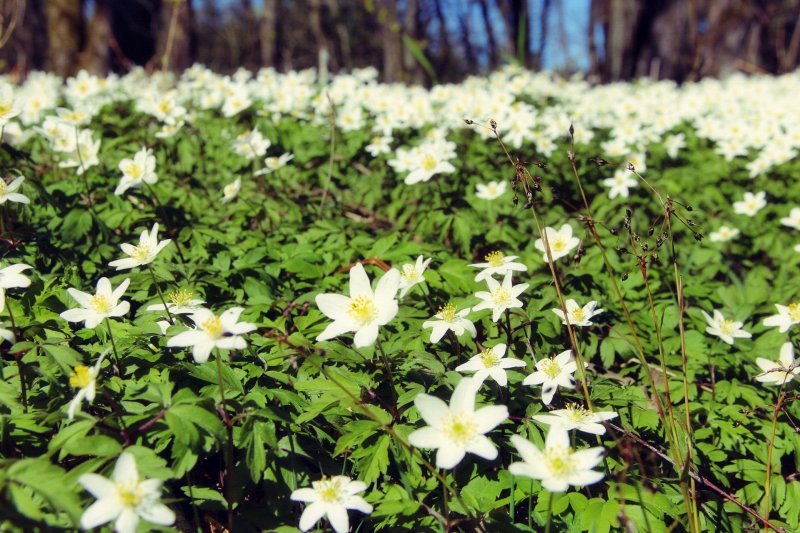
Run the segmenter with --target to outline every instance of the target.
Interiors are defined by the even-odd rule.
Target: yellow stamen
[[[222,336],[223,330],[223,326],[221,321],[217,316],[213,316],[200,324],[200,328],[206,332],[213,338],[218,338]]]
[[[437,164],[436,158],[432,154],[427,154],[424,158],[422,164],[423,169],[427,171],[432,171],[436,168]]]
[[[135,179],[141,178],[143,174],[143,168],[138,163],[133,162],[126,164],[124,169],[124,173],[128,176]]]
[[[351,299],[347,312],[348,315],[361,325],[367,324],[374,320],[377,315],[377,310],[372,299],[367,296],[358,296]]]
[[[554,358],[550,358],[546,359],[543,359],[540,370],[546,374],[548,378],[553,379],[557,377],[561,373],[561,368],[558,362],[556,362]]]
[[[455,443],[464,445],[470,442],[474,438],[478,428],[471,415],[466,413],[460,413],[447,416],[442,423],[442,431]]]
[[[92,380],[92,375],[91,370],[89,367],[82,365],[74,367],[73,372],[70,376],[70,387],[82,389],[88,387]]]
[[[324,478],[316,483],[316,488],[321,500],[328,503],[335,503],[340,500],[342,493],[342,482],[340,479],[330,478]]]
[[[451,302],[439,308],[437,315],[443,320],[449,322],[454,322],[457,317],[456,312],[456,308]]]
[[[480,354],[480,357],[483,365],[487,368],[491,368],[495,367],[499,363],[499,359],[491,348],[483,350]]]
[[[800,303],[792,303],[788,305],[788,315],[792,321],[800,321]]]
[[[143,491],[139,488],[138,483],[132,486],[121,484],[116,485],[118,497],[126,507],[133,508],[137,507],[141,502],[144,496]]]
[[[493,251],[484,257],[485,261],[489,263],[493,267],[499,267],[503,265],[504,254],[499,251]]]
[[[96,295],[91,298],[90,306],[98,313],[101,314],[108,314],[112,308],[111,303],[108,298],[104,295]]]
[[[172,291],[168,294],[168,298],[174,306],[184,306],[188,304],[191,299],[193,295],[192,291],[181,289]]]
[[[567,476],[573,469],[570,459],[570,449],[567,447],[559,446],[555,446],[544,451],[545,460],[552,474],[560,477]]]

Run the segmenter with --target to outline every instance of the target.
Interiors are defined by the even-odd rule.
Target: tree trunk
[[[196,53],[196,40],[192,4],[191,0],[165,0],[162,6],[159,30],[159,44],[157,56],[161,62],[162,69],[180,72],[193,64]]]
[[[78,65],[78,55],[81,49],[84,31],[83,6],[82,0],[46,0],[45,5],[45,14],[47,18],[48,53],[48,69],[62,76],[67,76],[75,73]]]
[[[95,0],[95,9],[91,18],[88,22],[86,44],[80,55],[80,63],[83,68],[94,74],[102,76],[107,75],[111,67],[111,43],[113,38],[112,31],[112,0]]]
[[[384,81],[389,83],[402,81],[403,77],[403,69],[402,58],[403,46],[401,41],[396,0],[382,0],[378,16],[381,26],[381,31],[383,50],[383,75]]]
[[[278,9],[278,0],[264,0],[264,6],[259,25],[261,65],[265,67],[276,67],[278,63],[276,44]]]
[[[251,71],[257,69],[260,63],[260,53],[258,25],[251,0],[240,0],[240,7],[242,14],[242,18],[241,23],[243,32],[241,36],[242,42],[242,60],[240,64]]]
[[[482,17],[486,30],[488,52],[489,66],[489,70],[495,69],[500,63],[497,40],[494,27],[490,18],[488,0],[480,0],[479,3]]]

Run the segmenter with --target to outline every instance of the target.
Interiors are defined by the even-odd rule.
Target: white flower
[[[445,469],[454,468],[468,452],[489,460],[495,459],[498,454],[497,449],[485,435],[508,417],[507,406],[486,406],[475,411],[476,384],[471,378],[462,378],[453,392],[449,406],[438,398],[425,394],[420,394],[415,398],[414,402],[422,418],[428,425],[411,433],[408,438],[410,444],[418,448],[437,449],[436,466]]]
[[[222,203],[227,203],[233,200],[238,194],[241,188],[241,179],[237,177],[234,181],[228,184],[223,187],[223,194]]]
[[[134,457],[129,452],[123,452],[118,458],[111,479],[92,473],[82,474],[77,481],[98,500],[81,515],[81,528],[92,529],[115,519],[114,529],[119,533],[135,533],[140,518],[154,524],[168,526],[175,522],[175,513],[159,502],[162,481],[154,479],[140,479]]]
[[[792,208],[788,217],[781,218],[781,224],[789,227],[795,229],[800,230],[800,206]],[[0,198],[2,195],[0,190]]]
[[[512,285],[511,276],[511,272],[506,272],[502,285],[492,277],[485,278],[490,292],[482,291],[478,292],[474,295],[483,301],[473,307],[473,311],[479,311],[483,309],[492,309],[492,320],[496,322],[505,310],[513,308],[520,308],[524,305],[517,297],[530,286],[525,283],[516,285]]]
[[[506,369],[525,366],[525,362],[517,359],[504,357],[507,349],[507,345],[501,343],[486,349],[474,356],[468,361],[454,369],[459,372],[471,371],[475,373],[472,377],[478,387],[487,377],[491,377],[499,386],[507,386],[507,380]]]
[[[787,331],[791,326],[800,322],[800,303],[794,302],[786,306],[774,304],[778,311],[778,315],[773,315],[764,319],[763,324],[766,326],[775,326],[781,328],[778,330],[782,333]]]
[[[451,173],[455,171],[455,167],[447,161],[440,160],[433,152],[422,153],[413,163],[412,171],[405,177],[404,184],[411,185],[420,182],[428,182],[435,174],[446,173]]]
[[[507,183],[504,181],[491,181],[486,184],[476,184],[476,197],[485,200],[493,200],[498,198],[506,192],[507,188]]]
[[[606,412],[593,412],[584,408],[577,404],[568,404],[565,409],[553,410],[546,414],[538,415],[533,415],[533,419],[542,423],[550,425],[559,425],[568,431],[574,429],[588,433],[598,435],[603,435],[607,429],[602,424],[603,421],[609,420],[618,417],[617,413],[612,411]]]
[[[517,449],[523,462],[512,463],[509,467],[509,471],[514,475],[527,477],[540,480],[544,488],[552,492],[564,492],[571,486],[581,486],[599,482],[603,477],[603,473],[591,469],[602,461],[603,448],[597,447],[574,451],[570,447],[568,431],[559,425],[555,425],[550,428],[545,441],[545,450],[540,450],[527,440],[517,435],[511,437],[512,443]]]
[[[757,381],[771,384],[782,385],[789,382],[800,373],[800,366],[798,366],[794,358],[794,349],[791,342],[787,342],[782,345],[777,362],[760,357],[756,359],[757,365],[764,371],[755,378]]]
[[[234,151],[238,154],[249,160],[264,156],[271,143],[268,139],[264,139],[262,135],[256,128],[250,131],[240,134],[232,143]]]
[[[0,343],[1,345],[3,340],[4,340],[12,344],[16,341],[15,336],[13,332],[0,326]]]
[[[462,335],[466,330],[474,338],[477,333],[473,322],[465,317],[471,312],[471,308],[467,308],[457,311],[453,304],[449,303],[440,308],[434,316],[437,320],[429,320],[424,322],[422,328],[432,328],[430,342],[438,343],[448,330],[452,330],[457,337]]]
[[[719,310],[713,310],[713,318],[704,311],[701,311],[709,326],[706,328],[706,332],[711,335],[720,337],[725,342],[732,345],[734,344],[734,338],[750,338],[753,336],[748,332],[742,330],[743,322],[736,322],[726,319]]]
[[[271,173],[276,171],[282,168],[290,161],[294,158],[294,155],[289,153],[285,153],[278,157],[272,156],[265,158],[265,168],[254,174],[257,175],[262,175]]]
[[[357,347],[369,346],[374,343],[378,335],[378,327],[386,324],[394,318],[398,311],[396,296],[400,281],[400,273],[395,269],[391,269],[382,276],[373,292],[370,281],[361,263],[357,263],[350,271],[349,296],[328,293],[316,295],[315,301],[321,312],[333,320],[316,338],[317,341],[326,341],[344,333],[355,332],[353,344]]]
[[[735,213],[752,217],[756,215],[758,211],[767,205],[766,198],[765,200],[766,193],[762,191],[755,194],[746,191],[742,201],[737,201],[732,204]]]
[[[167,343],[167,347],[186,347],[191,346],[194,360],[198,363],[203,363],[207,361],[213,348],[226,349],[244,349],[248,345],[242,335],[258,328],[255,324],[244,322],[236,322],[244,309],[240,307],[234,307],[225,311],[218,317],[210,310],[203,308],[197,309],[190,317],[195,324],[195,329],[182,332],[169,339]]]
[[[166,239],[162,241],[158,241],[157,233],[160,225],[156,222],[150,231],[145,230],[141,233],[138,245],[134,245],[126,243],[120,244],[121,250],[129,256],[129,257],[109,262],[109,266],[115,267],[118,270],[130,269],[139,266],[147,265],[153,261],[159,252],[171,242],[171,239]]]
[[[128,313],[130,306],[128,301],[118,302],[119,298],[123,295],[131,279],[126,279],[114,291],[108,278],[103,277],[98,280],[95,295],[88,294],[73,288],[68,288],[68,293],[82,307],[67,310],[59,314],[61,318],[70,322],[77,322],[84,321],[84,327],[90,329],[95,327],[106,318],[123,316]]]
[[[577,369],[577,363],[572,358],[572,354],[571,350],[567,350],[552,358],[543,358],[536,363],[536,371],[528,376],[523,381],[523,385],[542,385],[542,399],[545,404],[549,405],[553,398],[558,386],[571,389],[575,387],[575,383],[572,375]]]
[[[349,531],[349,522],[347,510],[352,509],[368,514],[372,512],[373,507],[357,494],[364,491],[368,487],[365,483],[343,476],[333,476],[312,482],[312,488],[302,488],[293,491],[290,497],[292,500],[310,503],[305,508],[301,516],[299,527],[302,531],[307,531],[325,515],[336,533],[344,533]]]
[[[471,264],[468,266],[484,269],[475,276],[475,281],[481,281],[490,278],[496,274],[502,276],[513,271],[527,271],[527,266],[522,263],[513,261],[519,256],[506,256],[500,251],[492,251],[484,257],[486,262],[482,263]]]
[[[711,242],[726,242],[731,240],[735,238],[740,234],[740,230],[736,228],[730,227],[723,225],[715,232],[711,232],[709,236]]]
[[[155,172],[156,161],[150,150],[144,147],[135,154],[133,159],[124,159],[119,164],[119,168],[123,174],[120,182],[114,192],[115,195],[121,195],[130,188],[138,188],[144,183],[153,184],[159,181]]]
[[[603,309],[595,309],[597,301],[591,301],[582,307],[572,299],[568,299],[565,304],[570,325],[584,327],[592,325],[591,319],[595,316],[603,312]],[[555,308],[551,310],[561,319],[563,324],[567,323],[563,310],[559,308]]]
[[[100,139],[94,141],[91,130],[85,129],[80,131],[77,141],[73,141],[72,150],[67,154],[66,158],[59,163],[59,167],[64,168],[76,168],[76,173],[80,175],[93,166],[98,165],[99,161],[98,157],[100,144]]]
[[[99,373],[101,364],[106,354],[106,352],[100,356],[97,362],[93,367],[88,367],[84,365],[79,365],[74,368],[69,380],[71,387],[79,389],[77,394],[70,403],[68,409],[68,419],[72,421],[75,413],[84,399],[91,405],[96,395],[96,379]]]
[[[424,276],[424,272],[428,266],[432,258],[424,259],[421,254],[416,260],[415,264],[405,264],[401,267],[400,274],[399,293],[398,298],[403,298],[410,288],[419,283],[425,281]]]
[[[615,173],[614,177],[605,179],[602,182],[603,186],[611,188],[608,192],[610,200],[618,196],[625,198],[629,198],[629,188],[637,186],[638,182],[629,171],[624,170],[619,172]]]
[[[4,178],[0,177],[0,205],[4,204],[8,201],[26,204],[31,203],[28,197],[20,193],[16,192],[20,187],[25,179],[24,177],[20,176],[9,183],[6,182]]]
[[[29,278],[21,273],[25,270],[32,268],[29,264],[16,264],[0,269],[0,313],[5,309],[5,290],[12,288],[25,288],[29,286],[31,282]]]
[[[20,114],[19,105],[14,96],[14,88],[9,84],[1,81],[0,86],[0,128],[4,127],[8,121]]]
[[[192,299],[193,291],[182,289],[177,289],[167,294],[166,309],[163,303],[154,304],[147,307],[145,311],[158,311],[163,312],[167,309],[171,315],[181,314],[192,314],[199,309],[205,302],[199,299]]]
[[[554,227],[545,227],[545,233],[550,249],[554,261],[569,254],[571,250],[579,245],[580,241],[577,237],[573,237],[573,229],[569,224],[565,224],[557,232]],[[543,252],[543,257],[546,262],[548,259],[545,245],[543,239],[537,239],[534,244],[537,249]]]

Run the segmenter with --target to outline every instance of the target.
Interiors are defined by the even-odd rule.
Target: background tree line
[[[800,0],[275,0],[0,0],[0,69],[21,74],[34,70],[49,70],[66,76],[84,68],[94,73],[123,72],[135,65],[179,71],[198,61],[221,73],[270,66],[282,71],[321,66],[333,72],[371,65],[378,67],[384,80],[423,83],[457,81],[470,74],[486,72],[511,61],[536,69],[555,66],[564,71],[585,70],[602,82],[645,76],[682,81],[742,71],[753,73],[779,73],[795,69],[800,53]],[[556,65],[546,63],[556,51],[564,59]],[[589,11],[577,18],[576,6]],[[588,22],[576,26],[579,17]]]

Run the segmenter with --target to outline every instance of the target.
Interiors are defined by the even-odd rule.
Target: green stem
[[[105,320],[107,327],[107,329],[112,346],[117,374],[121,375],[122,372],[121,367],[120,360],[114,337],[113,335],[110,321],[107,316]]]
[[[553,501],[554,497],[553,493],[548,491],[548,503],[547,516],[547,520],[545,528],[545,533],[550,533],[552,520],[552,513]]]
[[[220,403],[223,421],[226,427],[227,436],[225,446],[224,489],[227,509],[228,531],[233,531],[233,508],[232,487],[233,449],[233,440],[232,425],[228,416],[223,376],[223,372],[221,350],[217,347],[215,356],[218,378],[218,382],[221,401]]]
[[[399,417],[398,408],[398,397],[395,383],[389,360],[385,353],[379,338],[376,340],[376,344],[380,352],[385,372],[389,381],[392,397],[392,414],[395,421]]]
[[[153,270],[151,264],[148,263],[147,268],[151,275],[154,284],[157,290],[157,292],[167,314],[168,320],[171,325],[174,324],[174,320],[170,312],[167,304],[157,280]]]
[[[765,498],[764,511],[763,515],[766,520],[769,520],[770,509],[771,505],[771,465],[777,428],[777,421],[781,406],[785,395],[784,390],[785,382],[781,386],[777,401],[774,407],[773,414],[771,432],[768,447],[768,452],[766,464],[765,489]],[[764,525],[764,532],[769,530],[768,526]]]

